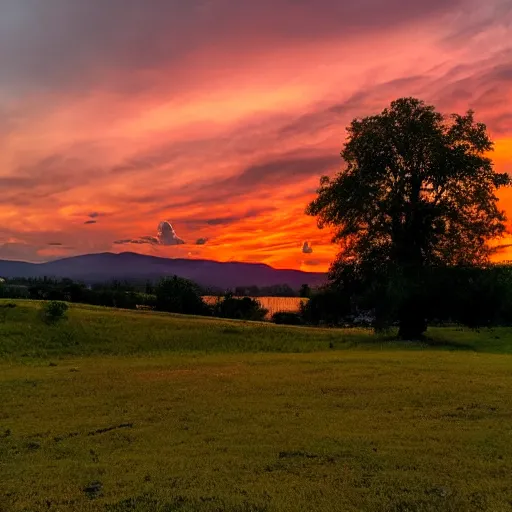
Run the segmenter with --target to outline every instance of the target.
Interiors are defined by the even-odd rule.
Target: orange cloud
[[[345,128],[353,117],[375,113],[395,97],[415,95],[448,112],[474,109],[496,139],[495,168],[510,171],[512,160],[512,38],[505,37],[512,17],[509,1],[439,0],[424,2],[370,0],[366,2],[321,0],[319,6],[278,0],[244,3],[229,0],[208,5],[170,0],[150,10],[144,1],[133,0],[130,11],[123,0],[93,0],[71,4],[63,0],[30,11],[15,0],[7,0],[0,22],[0,117],[0,257],[40,260],[70,254],[127,249],[113,242],[155,236],[155,228],[162,219],[169,219],[185,245],[133,244],[129,249],[158,255],[263,262],[278,267],[325,271],[337,252],[327,231],[317,229],[315,219],[303,215],[305,207],[314,196],[320,175],[338,171]],[[512,197],[508,190],[500,193],[501,203],[512,219]],[[301,251],[305,239],[315,248],[310,255]],[[94,226],[83,225],[87,220],[98,220]],[[101,212],[103,216],[91,218],[91,212]],[[198,239],[208,239],[208,243],[196,245]],[[57,240],[63,246],[47,246]]]

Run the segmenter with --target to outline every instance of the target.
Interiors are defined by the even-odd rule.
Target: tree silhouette
[[[395,101],[379,115],[353,120],[348,129],[348,138],[340,155],[347,166],[332,179],[322,176],[317,198],[308,205],[306,214],[317,216],[319,227],[328,226],[334,228],[333,242],[341,244],[341,250],[330,271],[331,279],[340,281],[356,279],[365,286],[379,288],[381,305],[385,306],[387,291],[393,287],[393,296],[399,305],[399,336],[408,339],[420,337],[427,327],[421,298],[421,285],[424,268],[435,266],[478,265],[487,263],[492,250],[487,242],[504,234],[506,217],[498,208],[496,189],[510,184],[509,175],[494,172],[492,160],[486,155],[494,148],[484,124],[475,122],[473,112],[446,117],[422,101],[412,98],[403,98]]]
[[[299,296],[303,298],[310,298],[312,294],[312,292],[310,286],[307,284],[302,284],[299,291]]]

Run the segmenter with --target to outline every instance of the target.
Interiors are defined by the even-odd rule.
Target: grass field
[[[19,302],[16,308],[0,310],[0,511],[103,511],[107,512],[150,511],[376,511],[381,512],[512,511],[512,329],[475,332],[452,329],[431,329],[429,343],[418,344],[393,342],[360,330],[323,330],[73,306],[62,324],[50,327],[39,320],[37,303]]]

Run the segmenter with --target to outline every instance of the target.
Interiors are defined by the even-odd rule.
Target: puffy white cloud
[[[305,242],[304,243],[302,249],[302,253],[306,254],[310,254],[313,253],[313,249],[309,244],[307,241]]]
[[[186,243],[180,238],[179,238],[172,226],[168,221],[161,221],[158,227],[157,239],[158,238],[160,245],[164,245],[168,246],[173,245],[181,245]]]
[[[136,238],[122,239],[114,241],[113,243],[118,245],[131,244],[136,244],[163,245],[168,246],[185,244],[185,241],[178,237],[171,224],[167,221],[162,221],[158,226],[157,236],[147,235]]]

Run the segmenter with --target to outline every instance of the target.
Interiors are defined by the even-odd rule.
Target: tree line
[[[5,280],[0,286],[0,298],[25,298],[34,300],[61,301],[127,309],[145,309],[184,314],[260,321],[266,319],[268,312],[255,298],[237,296],[230,292],[218,297],[214,303],[208,305],[203,298],[204,290],[192,281],[174,276],[149,286],[135,285],[128,282],[114,281],[90,286],[68,279],[59,280],[47,278]],[[417,288],[416,305],[420,303],[426,323],[438,325],[457,324],[474,328],[504,325],[512,326],[512,264],[495,264],[482,267],[459,266],[449,267],[431,267],[416,284]],[[276,312],[270,319],[274,323],[325,327],[366,326],[379,330],[399,325],[403,304],[409,292],[396,276],[383,276],[369,287],[355,279],[350,280],[346,275],[332,275],[331,281],[323,287],[312,290],[305,284],[301,289],[302,293],[307,293],[309,297],[296,312]]]
[[[0,298],[22,298],[35,300],[60,301],[126,309],[147,309],[175,313],[249,320],[263,320],[268,312],[258,301],[248,297],[237,297],[232,293],[226,293],[213,304],[207,304],[202,297],[206,291],[190,280],[175,276],[161,280],[156,284],[149,282],[144,285],[114,280],[110,282],[91,285],[69,279],[35,278],[25,278],[7,279],[0,282]]]

